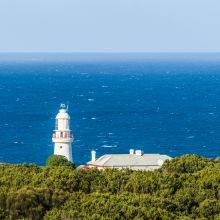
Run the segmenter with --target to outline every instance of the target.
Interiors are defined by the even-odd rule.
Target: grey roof
[[[106,154],[97,159],[97,160],[93,162],[91,161],[87,163],[95,166],[114,167],[119,167],[138,166],[161,166],[165,160],[169,160],[172,159],[172,158],[166,155],[154,154],[145,154],[141,155],[131,154]]]

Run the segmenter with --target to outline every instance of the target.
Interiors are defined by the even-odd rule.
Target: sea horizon
[[[27,51],[11,52],[4,51],[6,52],[0,52],[0,61],[15,60],[20,61],[18,60],[33,61],[67,61],[65,62],[72,61],[83,61],[88,62],[87,58],[89,57],[92,61],[116,61],[121,59],[125,61],[149,61],[161,59],[164,60],[179,60],[192,62],[193,61],[210,61],[214,62],[220,60],[220,51],[218,52],[187,52],[157,52],[128,52],[112,51],[84,52],[56,52],[50,51],[46,52],[35,51],[31,52]],[[34,57],[37,60],[33,60]]]

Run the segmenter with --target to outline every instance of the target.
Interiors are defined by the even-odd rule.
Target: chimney
[[[91,162],[95,162],[96,160],[96,152],[97,151],[93,150],[91,152]]]
[[[133,155],[135,151],[133,150],[135,149],[130,149],[129,153],[131,154],[129,155]]]

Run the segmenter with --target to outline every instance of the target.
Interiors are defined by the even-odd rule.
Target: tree
[[[200,203],[199,207],[200,215],[209,218],[207,217],[213,216],[217,214],[219,214],[220,210],[220,202],[215,199],[209,200],[211,199],[208,199],[204,200],[204,201]]]
[[[203,169],[206,167],[210,166],[214,166],[214,161],[207,158],[202,157],[197,155],[191,154],[190,155],[186,155],[179,157],[175,158],[172,160],[167,160],[163,165],[161,170],[170,173],[194,173]]]
[[[46,164],[48,167],[63,166],[70,167],[74,169],[76,168],[75,164],[67,160],[67,158],[63,156],[59,155],[53,155],[49,157],[46,163]]]

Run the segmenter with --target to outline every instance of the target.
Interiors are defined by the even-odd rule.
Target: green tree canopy
[[[67,158],[63,156],[59,155],[53,155],[51,156],[47,159],[46,165],[49,167],[62,166],[64,166],[74,168],[76,167],[75,164],[67,160]]]
[[[177,173],[193,173],[201,170],[205,167],[214,165],[214,161],[210,159],[202,157],[198,155],[192,154],[188,154],[190,155],[185,155],[181,157],[174,158],[173,160],[167,160],[164,164],[162,168],[163,171]]]
[[[92,169],[73,169],[74,165],[68,161],[65,157],[59,156],[51,156],[47,162],[47,166],[41,167],[35,165],[21,164],[22,165],[0,164],[0,219],[57,219],[61,220],[72,219],[92,219],[96,220],[101,219],[120,219],[124,220],[137,219],[168,220],[182,219],[186,220],[193,219],[220,219],[220,162],[195,155],[185,155],[166,162],[161,169],[153,171],[141,171],[108,169],[104,170]]]

